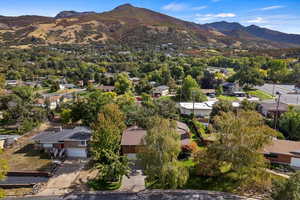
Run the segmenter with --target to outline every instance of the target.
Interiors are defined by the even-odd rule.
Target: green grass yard
[[[221,95],[216,98],[219,100],[232,101],[237,101],[238,99],[238,98],[230,96],[227,96]]]
[[[266,100],[273,99],[273,96],[263,91],[259,90],[251,90],[246,92],[250,95],[253,96],[260,98],[260,100]]]

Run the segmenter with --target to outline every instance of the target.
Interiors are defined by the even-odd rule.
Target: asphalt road
[[[280,92],[282,95],[280,101],[281,102],[292,105],[300,105],[300,94],[294,94],[294,85],[282,85],[274,84],[276,85],[270,84],[266,84],[262,86],[258,86],[255,88],[263,91],[272,95],[277,93],[275,92]]]
[[[6,200],[17,200],[15,199],[22,200],[244,200],[248,198],[238,196],[226,193],[208,191],[192,190],[154,190],[152,191],[147,191],[138,193],[124,192],[99,192],[87,194],[70,194],[66,196],[62,197],[54,196],[37,197],[17,198],[6,198]]]

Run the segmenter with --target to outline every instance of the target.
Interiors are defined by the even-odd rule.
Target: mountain
[[[295,46],[300,45],[300,35],[294,34],[289,34],[260,27],[255,25],[247,26],[242,26],[241,24],[237,23],[232,23],[224,21],[220,21],[222,22],[216,22],[203,25],[208,28],[212,28],[223,33],[223,34],[233,36],[237,38],[238,39],[243,39],[262,40],[266,40],[272,42],[280,43],[284,45],[285,46]]]
[[[78,17],[84,15],[96,14],[96,12],[84,12],[68,11],[63,11],[59,13],[55,16],[56,19],[67,18]]]
[[[224,48],[272,48],[291,47],[298,43],[291,43],[286,40],[282,43],[279,38],[277,41],[274,33],[275,39],[265,38],[259,35],[263,33],[253,34],[252,29],[247,31],[245,27],[237,23],[231,23],[223,22],[219,23],[202,25],[177,19],[148,9],[135,7],[129,4],[124,4],[110,11],[101,13],[89,12],[64,11],[59,13],[56,17],[28,16],[10,17],[0,16],[0,45],[26,48],[33,45],[68,44],[95,44],[104,43],[121,44],[141,48],[155,48],[164,46],[168,43],[174,49],[199,48],[207,47]]]

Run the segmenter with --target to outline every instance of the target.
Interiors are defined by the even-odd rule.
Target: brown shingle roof
[[[142,141],[145,136],[146,136],[147,132],[147,131],[143,129],[136,126],[132,126],[134,127],[130,127],[124,131],[122,137],[121,141],[121,145],[128,146],[132,145],[135,146],[142,145]]]
[[[274,153],[281,154],[292,155],[296,155],[296,154],[300,155],[300,142],[293,141],[287,140],[280,140],[274,139],[272,143],[268,145],[263,149],[263,153]]]
[[[144,129],[140,128],[136,126],[132,126],[134,127],[130,127],[124,131],[122,137],[121,141],[121,145],[126,146],[133,146],[144,145],[142,144],[143,138],[147,135],[147,131]],[[190,142],[190,138],[189,133],[190,131],[187,125],[181,122],[178,122],[177,120],[177,131],[180,136],[182,145],[188,145]]]

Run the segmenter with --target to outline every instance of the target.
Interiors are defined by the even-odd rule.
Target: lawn
[[[232,101],[238,101],[238,98],[230,96],[227,96],[221,95],[216,98],[219,100]]]
[[[246,92],[250,95],[253,96],[260,98],[260,100],[266,100],[273,99],[273,96],[263,91],[259,90],[251,90]]]
[[[51,168],[52,161],[50,160],[48,156],[44,154],[37,150],[35,150],[32,144],[29,144],[24,147],[20,149],[9,149],[4,152],[1,156],[3,158],[8,161],[9,169],[9,171],[49,171]]]

